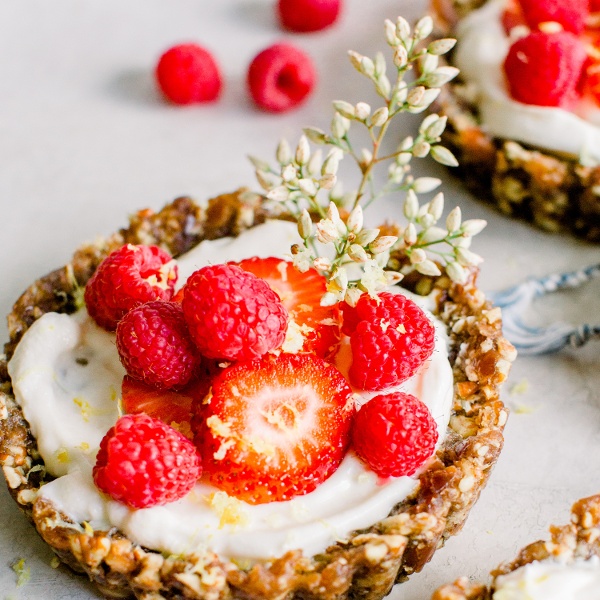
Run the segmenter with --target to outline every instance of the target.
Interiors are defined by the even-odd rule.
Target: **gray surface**
[[[329,126],[331,99],[374,100],[346,62],[345,50],[351,48],[369,54],[383,47],[382,20],[400,12],[410,18],[419,16],[423,3],[349,0],[344,20],[332,31],[298,37],[282,34],[275,25],[270,2],[237,0],[164,2],[157,0],[136,0],[128,2],[79,0],[31,1],[8,0],[0,4],[0,213],[2,220],[0,267],[0,313],[6,314],[15,298],[33,279],[64,263],[76,245],[124,225],[127,214],[146,206],[158,208],[181,193],[200,199],[254,182],[246,154],[271,158],[280,135],[295,141],[303,125]],[[394,598],[425,599],[437,585],[463,574],[481,577],[499,561],[512,557],[520,546],[543,535],[551,522],[565,523],[573,500],[600,491],[600,377],[597,341],[582,349],[539,358],[521,358],[514,366],[504,399],[513,410],[506,429],[506,447],[488,485],[461,535],[442,548],[424,572],[394,591]],[[466,217],[487,218],[490,226],[475,240],[474,249],[485,257],[480,282],[482,289],[492,290],[516,283],[528,275],[574,269],[599,261],[599,248],[566,238],[548,235],[507,219],[471,199],[451,181],[444,185],[449,207],[460,202]],[[88,584],[63,568],[52,570],[48,551],[2,488],[0,498],[0,598],[80,600],[99,597]],[[313,54],[322,80],[316,93],[302,110],[278,116],[260,114],[247,103],[244,87],[245,67],[256,52],[276,40],[286,37]],[[174,42],[197,40],[212,48],[223,68],[226,89],[220,103],[203,107],[178,108],[165,105],[154,91],[151,71],[157,56]],[[563,317],[573,323],[600,322],[600,281],[579,290],[544,299],[530,317],[538,324]],[[23,556],[31,568],[31,581],[17,591],[10,563]],[[399,206],[390,201],[375,205],[369,217],[375,223],[385,214],[400,216]],[[426,165],[428,172],[444,173],[435,166]],[[6,326],[1,324],[0,339],[6,340]]]

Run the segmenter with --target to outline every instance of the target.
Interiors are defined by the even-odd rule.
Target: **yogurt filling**
[[[117,528],[134,541],[146,547],[169,553],[180,554],[211,550],[229,559],[262,559],[278,556],[291,549],[302,549],[306,555],[314,555],[356,529],[366,527],[387,516],[394,505],[412,492],[418,483],[414,477],[391,478],[382,482],[350,450],[337,471],[312,493],[286,501],[253,506],[230,497],[201,482],[184,498],[168,505],[136,510],[112,500],[97,490],[92,479],[92,469],[101,439],[118,418],[118,401],[124,370],[118,358],[113,334],[102,331],[82,310],[74,315],[48,313],[33,324],[19,344],[9,366],[14,392],[35,437],[49,473],[57,478],[41,487],[40,494],[77,523],[87,522],[95,529]],[[200,266],[253,256],[287,256],[292,243],[298,242],[295,223],[272,221],[251,229],[237,237],[204,242],[178,260],[181,283]],[[413,378],[394,389],[414,394],[427,404],[436,422],[441,440],[445,434],[452,402],[453,378],[447,351],[447,337],[444,325],[430,315],[436,326],[436,343],[433,355]],[[413,297],[425,309],[434,299]],[[338,358],[338,368],[344,371],[346,359]]]
[[[562,108],[529,105],[515,101],[510,97],[504,80],[503,63],[511,43],[502,26],[501,16],[506,4],[505,0],[489,0],[484,6],[468,14],[457,26],[455,34],[458,40],[453,61],[460,70],[465,81],[474,84],[478,96],[477,102],[483,127],[490,135],[504,139],[511,139],[552,151],[564,152],[600,164],[600,109],[584,99],[572,113]]]
[[[555,561],[537,561],[523,566],[510,573],[496,578],[493,600],[600,600],[600,560],[597,556],[587,560],[579,560],[573,563],[563,563]]]

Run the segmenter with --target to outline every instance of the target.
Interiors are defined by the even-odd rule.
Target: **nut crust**
[[[0,364],[0,459],[11,495],[62,561],[77,571],[86,573],[107,597],[120,598],[134,596],[141,600],[182,598],[208,600],[236,598],[244,599],[309,598],[328,600],[349,597],[379,599],[386,595],[394,584],[421,570],[439,546],[461,529],[470,510],[482,490],[502,448],[507,411],[499,398],[499,389],[516,355],[513,346],[502,337],[500,310],[491,306],[476,286],[476,271],[465,285],[453,284],[446,275],[434,278],[417,275],[407,278],[406,285],[425,294],[434,287],[440,291],[438,315],[447,325],[451,341],[450,355],[455,381],[455,395],[451,419],[445,440],[420,477],[420,484],[413,495],[397,504],[387,518],[353,534],[316,556],[306,557],[299,551],[292,551],[277,559],[243,568],[212,553],[168,557],[137,545],[117,531],[93,531],[86,523],[75,523],[36,493],[47,476],[28,426],[12,394],[6,364],[20,338],[35,319],[49,311],[74,312],[77,295],[101,260],[111,251],[127,242],[158,244],[177,256],[203,240],[236,234],[272,216],[265,208],[241,190],[212,199],[204,210],[187,198],[179,198],[158,213],[144,210],[133,216],[129,227],[100,242],[77,249],[71,264],[35,282],[17,301],[9,318],[10,338]]]
[[[600,557],[600,495],[595,495],[577,501],[571,508],[571,522],[566,526],[550,526],[550,540],[533,542],[521,550],[518,555],[513,561],[505,563],[496,568],[491,574],[494,579],[489,586],[479,583],[470,582],[466,577],[461,578],[451,584],[446,585],[438,589],[432,596],[432,600],[491,600],[495,587],[494,581],[496,577],[509,573],[529,563],[551,559],[560,559],[561,563],[568,564],[576,560],[585,560],[595,556]]]
[[[578,157],[549,151],[511,140],[497,138],[488,134],[480,120],[472,88],[459,78],[444,86],[432,110],[448,117],[447,127],[442,136],[442,143],[452,151],[460,165],[451,171],[478,197],[491,203],[504,214],[525,220],[544,230],[551,232],[568,232],[591,242],[600,243],[600,166],[586,166],[581,164]],[[470,12],[485,4],[485,0],[435,0],[433,4],[439,37],[451,36],[455,24]]]

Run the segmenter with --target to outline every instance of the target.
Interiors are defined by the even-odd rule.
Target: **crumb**
[[[27,584],[29,580],[31,575],[30,571],[30,567],[25,563],[25,559],[21,558],[13,562],[11,565],[12,570],[16,573],[17,577],[17,588],[21,587]]]
[[[522,379],[510,388],[509,393],[512,395],[522,394],[526,393],[529,389],[529,381],[526,379]]]

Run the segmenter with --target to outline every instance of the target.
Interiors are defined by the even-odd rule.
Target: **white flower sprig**
[[[442,274],[435,258],[443,264],[449,277],[458,283],[466,280],[468,267],[479,263],[482,259],[468,249],[473,236],[486,226],[483,220],[461,221],[460,208],[455,208],[448,216],[444,228],[437,226],[443,212],[444,197],[440,192],[428,203],[419,205],[418,194],[432,193],[442,182],[436,178],[411,176],[411,159],[430,156],[439,163],[452,167],[458,164],[452,152],[439,143],[446,124],[446,118],[432,113],[421,122],[416,135],[404,138],[392,153],[383,154],[382,141],[393,119],[401,113],[420,113],[428,109],[438,96],[442,86],[458,74],[457,68],[439,65],[439,57],[453,48],[455,39],[442,39],[425,43],[433,28],[432,18],[426,16],[417,22],[413,30],[404,18],[385,22],[385,38],[392,51],[395,81],[388,79],[386,58],[379,52],[374,59],[349,51],[350,61],[357,71],[371,81],[383,104],[374,110],[367,102],[350,103],[342,100],[333,102],[334,113],[329,133],[314,127],[306,128],[294,150],[284,139],[279,143],[276,153],[276,168],[259,159],[252,159],[258,181],[267,200],[282,204],[298,219],[298,230],[303,243],[292,247],[293,262],[301,272],[313,267],[327,277],[327,292],[321,302],[326,305],[345,300],[353,306],[364,291],[372,295],[402,279],[404,273],[387,269],[390,251],[400,249],[409,260],[403,271],[413,269],[423,274],[435,276]],[[408,223],[399,236],[382,234],[380,230],[364,228],[363,209],[380,197],[399,192],[405,193],[404,212]],[[340,162],[346,156],[351,157],[359,168],[360,180],[355,191],[344,193],[337,176]],[[356,150],[350,138],[351,128],[357,125],[365,127],[372,146]],[[374,168],[388,162],[387,178],[380,190],[376,190],[373,181]],[[323,149],[312,152],[309,141],[328,150],[324,157]],[[414,80],[404,81],[409,71],[416,71]]]

